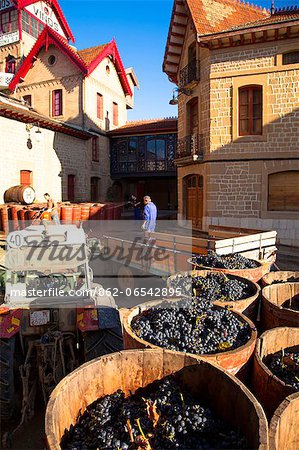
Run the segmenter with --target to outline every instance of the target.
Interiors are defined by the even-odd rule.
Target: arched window
[[[6,61],[5,72],[8,73],[15,74],[16,68],[16,61],[13,55],[8,55],[6,59]]]
[[[286,171],[284,172],[275,173],[269,175],[268,180],[268,211],[299,211],[299,171]]]
[[[147,170],[150,171],[161,170],[165,170],[166,164],[166,141],[165,139],[153,137],[147,140],[146,145],[146,150]]]
[[[239,136],[254,135],[262,135],[262,126],[263,104],[263,97],[262,86],[256,85],[251,85],[247,86],[239,87]]]

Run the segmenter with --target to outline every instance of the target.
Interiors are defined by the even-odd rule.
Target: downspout
[[[86,78],[83,74],[82,85],[82,120],[82,126],[83,130],[85,130],[86,124],[85,116],[86,110],[86,97],[85,95],[86,91],[85,80]]]

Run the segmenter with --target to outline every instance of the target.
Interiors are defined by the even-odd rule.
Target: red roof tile
[[[111,136],[117,135],[121,135],[145,133],[149,133],[154,134],[155,132],[159,133],[164,132],[170,132],[177,133],[178,119],[176,118],[162,118],[160,119],[154,119],[134,121],[128,122],[124,125],[116,129],[109,132]]]
[[[267,11],[257,6],[241,2],[240,0],[185,0],[188,6],[196,28],[197,32],[201,35],[209,34],[221,31],[244,23],[259,20],[270,14]]]
[[[105,44],[97,46],[96,46],[80,50],[77,51],[80,57],[84,62],[87,66],[91,64],[101,53],[109,44]]]
[[[296,21],[294,20],[299,20],[299,9],[298,12],[296,12],[285,14],[275,14],[265,18],[252,22],[248,22],[244,24],[233,27],[222,31],[229,31],[245,29],[251,28],[259,26],[278,24],[285,22]]]

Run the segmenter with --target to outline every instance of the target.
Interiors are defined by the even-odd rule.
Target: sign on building
[[[0,46],[8,45],[9,44],[19,41],[19,32],[18,30],[4,35],[0,35]]]
[[[40,1],[33,4],[26,6],[25,9],[28,12],[44,24],[45,24],[51,28],[59,34],[64,37],[66,37],[55,14],[51,8],[45,2],[41,1]]]
[[[0,0],[0,12],[12,7],[13,5],[14,7],[13,1],[11,0]]]

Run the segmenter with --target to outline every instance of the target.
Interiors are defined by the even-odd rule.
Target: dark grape
[[[195,354],[211,354],[231,350],[245,344],[251,338],[251,330],[249,324],[241,321],[237,315],[225,308],[219,308],[213,307],[212,303],[201,298],[193,297],[176,302],[168,303],[165,302],[155,307],[145,311],[133,319],[131,326],[136,335],[152,344],[172,350],[185,352],[189,352]]]
[[[271,371],[274,374],[284,382],[289,385],[293,387],[297,391],[299,391],[299,351],[294,351],[290,348],[286,348],[273,354],[266,358],[264,362]]]
[[[211,301],[221,301],[225,302],[241,300],[249,297],[254,294],[250,285],[250,284],[237,279],[227,277],[226,275],[220,272],[211,272],[204,276],[197,276],[195,271],[190,274],[186,273],[180,273],[171,278],[170,287],[180,290],[182,295],[192,296],[196,291],[196,295],[204,299]]]
[[[126,398],[123,392],[119,391],[101,398],[89,405],[84,413],[79,415],[75,425],[66,430],[61,440],[61,450],[94,450],[98,449],[129,450],[135,450],[143,448],[156,450],[173,449],[207,449],[242,449],[248,447],[246,440],[241,434],[232,429],[215,415],[212,410],[202,405],[198,400],[193,398],[185,388],[176,380],[175,376],[171,375],[155,382],[145,388],[141,388],[133,395]]]
[[[231,254],[225,255],[219,255],[215,253],[212,253],[208,255],[192,255],[192,263],[201,266],[209,267],[214,268],[220,268],[236,270],[255,268],[259,266],[259,263],[251,259],[249,259],[238,253]]]

